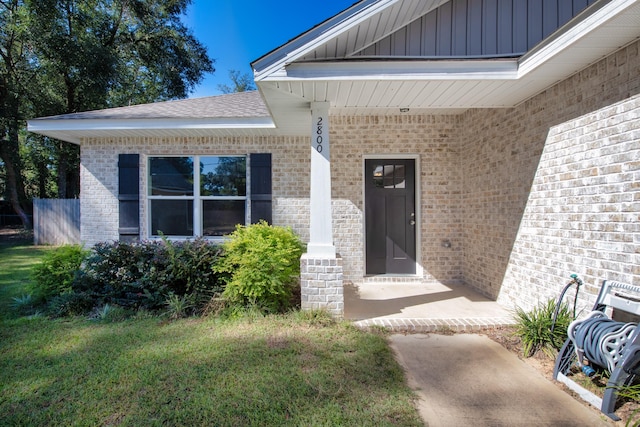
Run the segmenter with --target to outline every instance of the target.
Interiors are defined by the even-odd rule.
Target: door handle
[[[415,218],[415,213],[411,213],[410,216],[411,217],[410,222],[409,222],[411,226],[415,226],[416,223]]]

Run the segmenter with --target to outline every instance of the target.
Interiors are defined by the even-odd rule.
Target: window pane
[[[373,175],[373,179],[375,187],[380,188],[384,187],[383,186],[383,166],[381,165],[376,165],[374,168]]]
[[[150,195],[175,196],[191,196],[194,194],[193,183],[193,159],[190,157],[154,157],[149,160],[150,174]]]
[[[390,165],[385,167],[385,188],[405,188],[405,169],[404,165]]]
[[[405,188],[405,169],[404,165],[375,165],[373,173],[373,181],[376,188]]]
[[[202,157],[200,163],[200,176],[201,196],[246,196],[246,159],[243,157]]]
[[[151,200],[151,235],[159,235],[159,231],[168,236],[193,236],[193,200]]]
[[[202,202],[203,208],[203,235],[208,236],[222,236],[230,233],[234,231],[237,224],[245,224],[245,206],[246,204],[244,200],[205,200]]]

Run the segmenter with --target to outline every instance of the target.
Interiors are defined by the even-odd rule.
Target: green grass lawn
[[[51,248],[42,246],[38,247],[30,245],[28,239],[17,239],[9,242],[5,241],[0,241],[0,321],[14,316],[10,309],[13,301],[12,298],[22,296],[27,292],[26,288],[30,280],[31,269],[40,259],[43,254]]]
[[[150,426],[155,425],[186,426],[308,426],[319,425],[378,426],[383,425],[418,426],[422,423],[413,404],[414,395],[406,385],[402,371],[395,361],[382,333],[363,332],[345,322],[335,322],[322,313],[302,312],[286,315],[223,321],[215,318],[195,318],[172,322],[153,317],[108,323],[81,318],[52,320],[41,317],[18,318],[9,311],[10,305],[6,300],[23,292],[22,288],[28,279],[28,268],[44,250],[26,246],[0,247],[0,304],[4,315],[0,320],[0,425]]]

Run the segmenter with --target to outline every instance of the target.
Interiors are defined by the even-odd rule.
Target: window
[[[383,165],[375,165],[373,172],[373,181],[376,188],[394,189],[405,188],[405,165],[385,164]]]
[[[148,203],[149,209],[150,236],[162,235],[180,237],[207,236],[223,236],[234,231],[236,224],[246,224],[247,187],[246,156],[186,156],[182,157],[149,157]]]

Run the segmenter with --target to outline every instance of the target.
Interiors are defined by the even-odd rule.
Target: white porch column
[[[301,305],[303,310],[318,309],[324,309],[336,317],[342,317],[344,313],[343,270],[341,257],[337,256],[333,239],[332,224],[330,156],[329,125],[329,102],[313,102],[311,106],[312,119],[311,136],[310,195],[310,240],[307,246],[307,253],[302,256],[301,263]]]
[[[331,192],[330,151],[329,128],[329,102],[313,102],[311,106],[312,119],[311,138],[310,203],[310,240],[308,246],[308,255],[315,257],[335,257],[336,251],[333,240],[332,225]]]

